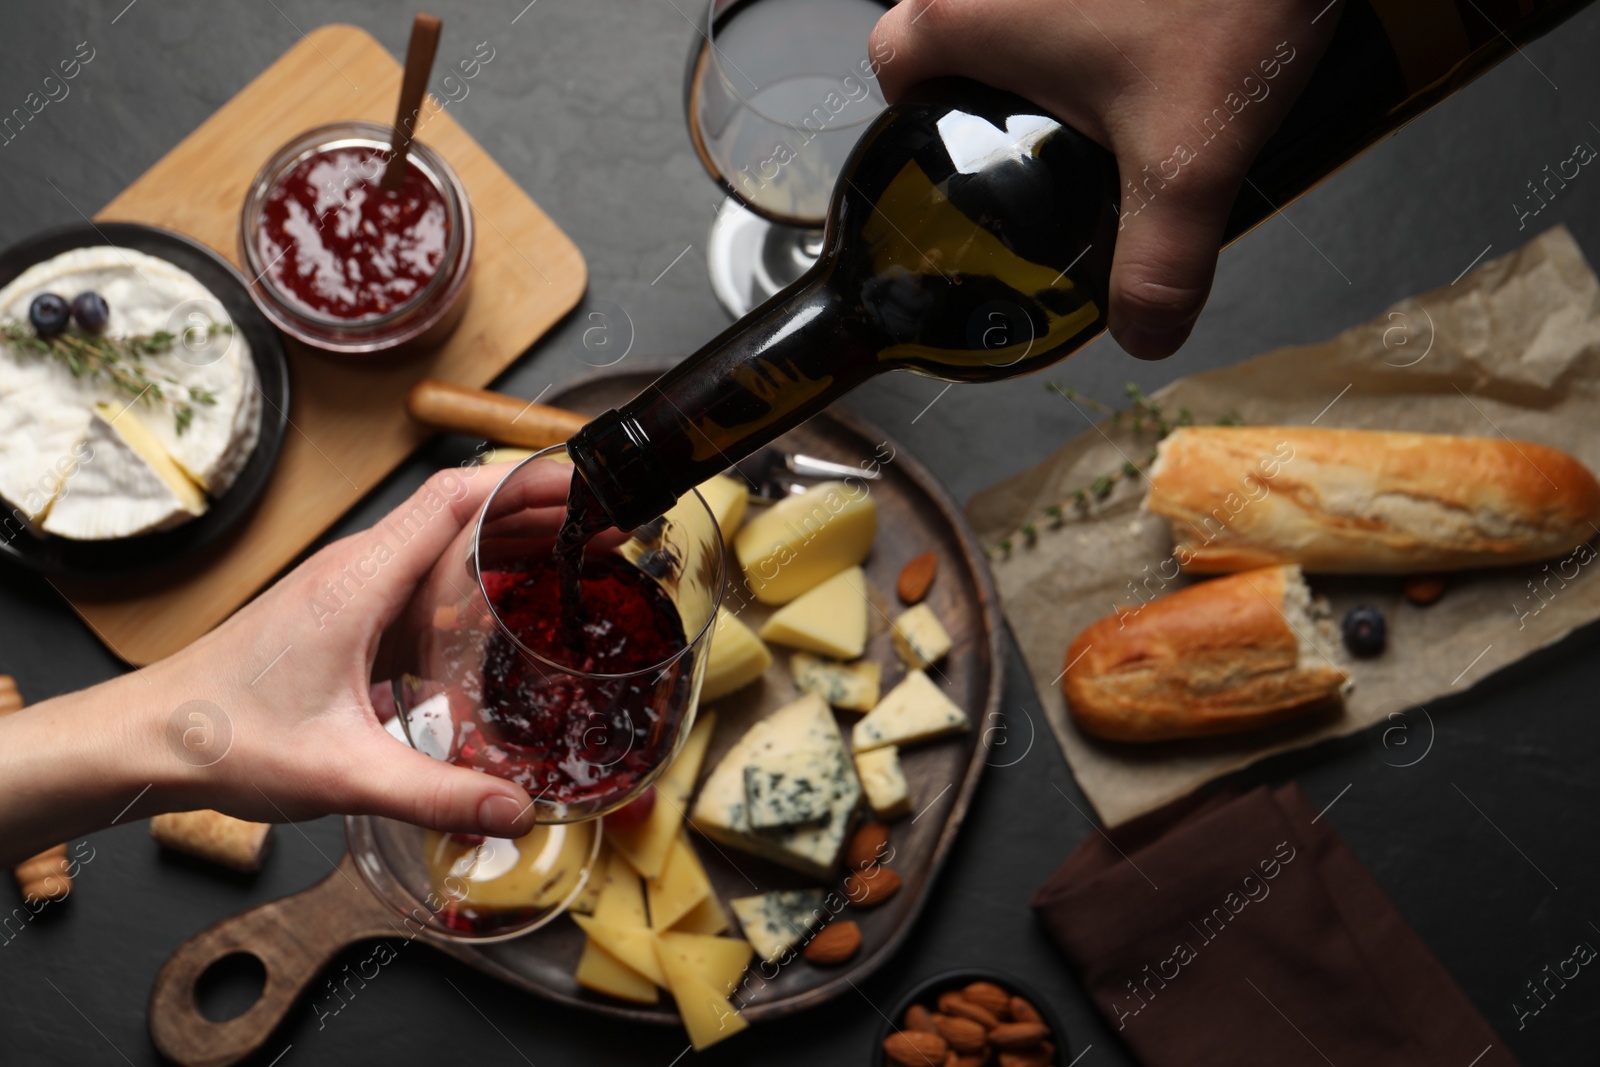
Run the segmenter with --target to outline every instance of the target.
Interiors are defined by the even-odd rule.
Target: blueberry
[[[72,301],[71,312],[80,327],[87,332],[96,333],[105,327],[109,318],[109,306],[101,295],[93,291],[86,291],[77,295]]]
[[[29,320],[36,332],[42,337],[52,336],[61,332],[68,324],[71,312],[68,304],[62,297],[53,293],[42,293],[35,297],[29,306]]]
[[[1345,645],[1354,656],[1366,658],[1378,655],[1384,650],[1386,642],[1386,622],[1382,612],[1372,606],[1362,605],[1351,609],[1343,619],[1342,634]]]

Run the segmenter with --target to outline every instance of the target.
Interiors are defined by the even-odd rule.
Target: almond
[[[1428,606],[1438,601],[1445,593],[1447,586],[1445,577],[1434,575],[1408,577],[1403,584],[1403,594],[1409,602],[1421,606]]]
[[[988,1033],[988,1041],[997,1049],[1004,1051],[1019,1051],[1037,1046],[1049,1036],[1050,1030],[1041,1022],[1013,1022],[1002,1024]]]
[[[946,1041],[950,1048],[963,1053],[976,1053],[986,1047],[986,1033],[984,1028],[975,1021],[957,1016],[935,1013],[933,1018],[937,1031]]]
[[[911,605],[918,603],[925,597],[937,573],[938,559],[936,554],[931,551],[917,556],[907,563],[900,573],[897,583],[897,594],[904,603]]]
[[[892,870],[886,867],[879,867],[869,871],[860,871],[848,877],[845,882],[845,892],[852,903],[859,907],[871,907],[882,903],[897,892],[901,883],[899,876]]]
[[[999,1067],[1051,1067],[1053,1053],[1047,1053],[1042,1045],[1025,1051],[1003,1051],[998,1054]]]
[[[990,982],[980,981],[969,984],[961,993],[966,1000],[986,1010],[998,1019],[1006,1016],[1009,1010],[1010,998],[1007,992],[999,986]]]
[[[1032,1004],[1022,997],[1013,995],[1009,1001],[1009,1012],[1012,1019],[1019,1022],[1043,1022],[1042,1016]]]
[[[969,1054],[958,1057],[955,1067],[986,1067],[993,1057],[993,1051],[985,1045],[984,1050],[978,1053]]]
[[[961,1058],[953,1049],[947,1052],[943,1067],[958,1067]]]
[[[851,837],[846,849],[846,864],[852,870],[858,870],[881,862],[888,851],[888,829],[882,822],[869,821],[862,824]]]
[[[815,965],[828,966],[840,964],[853,957],[862,945],[862,937],[858,924],[853,921],[839,921],[831,923],[818,932],[807,945],[803,953],[805,959]]]
[[[883,1041],[884,1051],[888,1059],[902,1067],[941,1067],[947,1056],[948,1046],[944,1039],[936,1033],[914,1030],[904,1030],[890,1036]]]
[[[939,995],[938,1005],[941,1012],[948,1015],[957,1016],[977,1022],[987,1030],[999,1025],[1000,1021],[996,1016],[985,1008],[972,1002],[959,992],[950,991]]]
[[[904,1029],[928,1032],[936,1032],[931,1012],[925,1007],[919,1004],[913,1004],[907,1011],[904,1018]]]

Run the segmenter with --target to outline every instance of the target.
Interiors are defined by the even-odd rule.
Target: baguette
[[[1072,717],[1086,733],[1109,740],[1147,742],[1247,731],[1313,710],[1338,696],[1348,677],[1333,660],[1337,643],[1319,632],[1310,610],[1310,595],[1297,567],[1282,565],[1202,582],[1091,624],[1068,647],[1062,685]]]
[[[1160,444],[1144,508],[1171,521],[1177,563],[1192,574],[1225,573],[1292,562],[1313,573],[1428,573],[1529,562],[1559,556],[1595,535],[1600,518],[1600,484],[1583,464],[1568,454],[1531,442],[1447,435],[1294,427],[1185,427],[1172,433]]]

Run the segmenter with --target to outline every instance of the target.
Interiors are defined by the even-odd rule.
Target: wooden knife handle
[[[365,888],[348,852],[328,878],[302,892],[258,907],[219,922],[184,942],[161,968],[154,982],[148,1008],[149,1031],[159,1052],[183,1067],[228,1067],[262,1047],[306,989],[337,953],[352,943],[387,936],[409,938],[405,924]],[[238,953],[257,956],[267,974],[260,999],[244,1014],[223,1022],[211,1022],[199,1010],[195,985],[215,962]]]
[[[472,389],[426,378],[414,386],[408,394],[407,411],[414,420],[439,429],[483,437],[503,444],[537,449],[563,443],[589,420],[585,417],[572,412],[488,391]]]

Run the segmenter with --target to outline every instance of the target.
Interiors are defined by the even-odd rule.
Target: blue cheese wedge
[[[900,659],[909,669],[924,669],[943,658],[952,648],[951,639],[929,606],[924,603],[912,607],[895,619],[892,625],[892,640]]]
[[[756,830],[795,826],[822,820],[829,814],[837,762],[832,751],[778,751],[744,768],[747,809],[750,826]]]
[[[826,890],[815,889],[774,892],[731,900],[730,904],[747,939],[760,958],[769,963],[774,962],[806,938],[810,931],[829,916],[825,906]]]
[[[790,667],[797,688],[804,692],[816,694],[835,707],[864,712],[870,711],[880,699],[881,665],[875,661],[865,660],[852,663],[841,663],[806,652],[798,651],[791,656]]]
[[[875,814],[881,819],[893,819],[909,813],[911,805],[908,784],[898,757],[898,748],[893,745],[858,753],[855,758],[857,770],[867,799]]]
[[[866,716],[854,725],[852,738],[854,750],[859,753],[891,745],[900,745],[933,739],[968,729],[969,723],[966,713],[956,705],[920,670],[913,670]]]
[[[861,797],[861,785],[830,707],[819,697],[809,694],[755,723],[713,769],[701,789],[690,817],[692,827],[711,840],[819,878],[826,878],[835,870],[851,821]],[[764,829],[752,825],[745,769],[769,765],[780,753],[813,753],[827,796],[827,816],[801,826]]]

